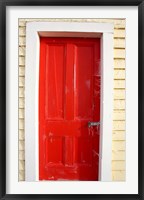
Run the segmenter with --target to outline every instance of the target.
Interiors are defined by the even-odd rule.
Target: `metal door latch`
[[[100,122],[88,122],[88,127],[95,126],[96,126],[100,125]]]

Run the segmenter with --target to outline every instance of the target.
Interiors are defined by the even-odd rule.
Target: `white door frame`
[[[100,120],[101,124],[100,129],[100,144],[99,177],[100,181],[112,181],[112,170],[111,166],[112,158],[112,128],[113,96],[113,24],[109,23],[97,23],[64,22],[28,22],[26,26],[26,54],[25,87],[25,181],[39,181],[39,158],[38,123],[39,125],[38,116],[38,99],[39,77],[39,36],[56,37],[82,37],[97,38],[101,38],[101,87]]]

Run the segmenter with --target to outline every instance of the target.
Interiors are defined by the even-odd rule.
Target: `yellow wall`
[[[110,22],[114,24],[114,87],[113,110],[113,126],[112,149],[112,177],[113,181],[125,181],[125,20],[123,19],[19,19],[19,180],[21,181],[25,180],[25,153],[24,146],[25,138],[24,125],[25,93],[25,54],[26,44],[25,46],[26,38],[26,23],[29,21],[64,21],[97,22],[101,22],[103,23]]]

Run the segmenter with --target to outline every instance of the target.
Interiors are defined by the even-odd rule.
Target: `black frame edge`
[[[144,1],[139,5],[138,10],[138,175],[139,179],[138,184],[139,186],[138,191],[141,198],[142,199],[144,199],[144,175],[143,171],[144,167],[144,134],[143,136],[144,130],[144,122],[143,124],[144,118]]]
[[[84,0],[50,0],[0,0],[4,2],[5,2],[6,5],[13,6],[46,6],[46,5],[51,6],[85,6],[136,6],[140,5],[140,3],[144,0],[88,0],[90,1]]]
[[[0,42],[1,46],[0,51],[0,164],[0,198],[2,198],[5,196],[6,192],[6,34],[5,11],[5,7],[4,9],[5,4],[1,2],[0,3]]]
[[[144,186],[143,182],[144,178],[143,176],[144,161],[143,156],[144,158],[144,137],[142,133],[144,132],[144,122],[143,124],[144,116],[144,71],[143,67],[144,63],[144,0],[120,0],[116,1],[112,0],[111,1],[107,0],[95,1],[91,0],[88,2],[72,0],[68,2],[59,0],[48,0],[50,1],[44,0],[20,0],[1,0],[0,3],[0,46],[1,44],[0,53],[0,199],[12,199],[10,200],[19,199],[52,199],[75,199],[79,198],[84,199],[104,199],[102,200],[109,199],[125,199],[129,200],[133,199],[138,200],[144,200]],[[139,84],[138,93],[139,100],[138,111],[138,118],[139,116],[138,125],[138,146],[139,156],[138,154],[139,166],[138,164],[139,174],[139,190],[138,195],[130,195],[132,194],[124,195],[120,194],[120,195],[64,195],[32,195],[28,194],[24,195],[6,194],[6,6],[34,6],[45,5],[54,5],[58,6],[69,5],[74,6],[85,5],[83,6],[99,5],[112,6],[110,5],[123,6],[134,6],[134,5],[139,7],[138,14],[138,19],[139,17],[138,24],[139,28],[138,37],[138,48],[139,52],[138,57],[138,86]]]

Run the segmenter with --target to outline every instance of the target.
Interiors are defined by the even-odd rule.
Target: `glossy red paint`
[[[88,121],[100,121],[100,39],[72,38],[40,38],[40,66],[39,89],[39,180],[98,180],[99,148],[99,130],[100,126],[88,127]]]

